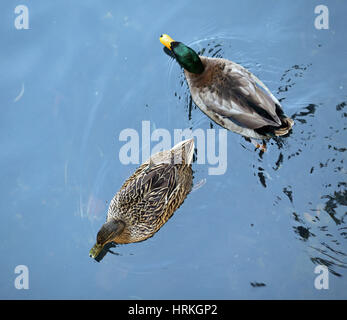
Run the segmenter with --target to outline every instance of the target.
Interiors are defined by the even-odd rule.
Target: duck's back
[[[205,71],[200,75],[190,73],[185,70],[187,81],[194,101],[201,110],[222,126],[239,133],[246,133],[247,136],[260,137],[253,130],[266,126],[272,126],[277,127],[282,124],[277,113],[283,113],[280,104],[265,85],[255,76],[250,72],[241,66],[229,60],[218,58],[212,58],[200,56],[201,60],[205,67]]]
[[[140,166],[130,178],[125,182],[120,190],[111,201],[108,213],[108,220],[113,218],[123,220],[126,225],[125,229],[116,242],[119,243],[126,243],[142,241],[152,236],[165,224],[175,211],[183,202],[187,195],[191,190],[193,177],[191,166],[185,164],[159,163],[148,168],[147,163]]]

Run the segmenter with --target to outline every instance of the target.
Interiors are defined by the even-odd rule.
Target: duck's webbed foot
[[[250,142],[257,148],[255,149],[259,149],[262,152],[266,152],[267,150],[267,148],[265,140],[262,140],[262,144],[261,145],[258,141],[251,138],[250,137]]]

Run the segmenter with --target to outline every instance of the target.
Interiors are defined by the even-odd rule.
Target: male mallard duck
[[[179,143],[169,150],[160,152],[154,155],[139,167],[130,178],[128,178],[119,191],[114,197],[111,202],[108,211],[106,223],[103,224],[97,235],[96,243],[90,251],[90,256],[94,258],[98,256],[105,244],[112,242],[119,244],[124,244],[142,241],[153,236],[169,219],[173,214],[175,210],[179,208],[192,188],[192,180],[193,178],[191,166],[194,150],[194,139],[189,139]]]
[[[200,56],[192,49],[180,42],[175,41],[166,34],[160,36],[160,42],[169,49],[183,69],[188,83],[192,98],[196,105],[207,115],[218,124],[225,128],[249,138],[260,139],[264,139],[287,134],[295,122],[285,115],[279,102],[265,85],[254,75],[240,65],[226,59]]]

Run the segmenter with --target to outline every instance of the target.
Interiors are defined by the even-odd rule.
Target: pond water
[[[2,222],[0,226],[0,299],[343,299],[347,298],[346,144],[347,80],[346,64],[347,50],[345,15],[347,4],[341,1],[324,1],[329,10],[329,29],[315,29],[315,8],[322,1],[145,1],[49,1],[25,1],[29,16],[29,30],[14,27],[16,2],[3,0],[0,6],[0,59],[1,109],[0,126],[1,158],[0,203]],[[87,255],[95,241],[96,233],[105,220],[109,202],[125,180],[136,169],[137,164],[124,165],[119,158],[120,149],[126,143],[118,138],[124,129],[133,129],[139,133],[141,153],[144,147],[141,138],[143,121],[148,121],[151,132],[161,127],[173,135],[174,129],[220,129],[192,103],[186,82],[179,65],[164,53],[159,37],[164,32],[207,56],[225,57],[243,65],[260,78],[280,100],[286,113],[296,121],[292,131],[287,137],[270,140],[265,154],[255,149],[254,145],[235,133],[227,132],[227,168],[223,175],[209,175],[210,164],[193,163],[195,187],[183,204],[155,236],[144,242],[114,247],[97,262]],[[28,289],[18,290],[15,285],[17,265],[25,265],[29,273]],[[315,268],[322,265],[328,268],[328,289],[317,290]]]

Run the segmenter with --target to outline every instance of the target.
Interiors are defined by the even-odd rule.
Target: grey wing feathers
[[[280,106],[278,100],[274,97],[266,86],[257,78],[241,66],[232,62],[227,61],[222,72],[219,76],[209,87],[205,87],[199,94],[201,100],[205,103],[208,108],[225,117],[228,117],[242,126],[249,128],[254,129],[269,125],[274,126],[280,126],[281,122],[276,113],[276,105]]]

